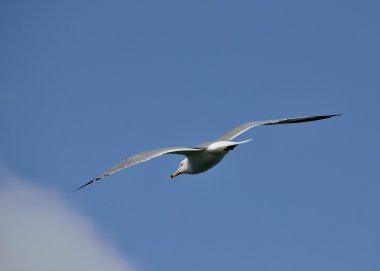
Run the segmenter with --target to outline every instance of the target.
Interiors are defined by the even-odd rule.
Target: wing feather
[[[332,115],[312,116],[301,117],[282,119],[269,120],[263,121],[259,121],[249,122],[236,127],[228,131],[218,138],[216,141],[229,140],[231,140],[243,133],[254,127],[261,125],[270,125],[285,124],[298,123],[314,121],[325,119],[337,116],[338,116],[342,115],[340,114],[336,115]]]
[[[128,158],[124,160],[112,167],[93,179],[76,189],[76,191],[88,185],[93,183],[121,170],[139,163],[144,162],[164,154],[178,154],[188,156],[195,152],[203,150],[199,148],[175,147],[168,147],[166,148],[161,148],[153,150],[142,152]]]

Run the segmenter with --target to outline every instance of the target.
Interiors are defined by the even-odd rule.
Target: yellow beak
[[[180,169],[177,170],[170,176],[172,179],[181,174]]]

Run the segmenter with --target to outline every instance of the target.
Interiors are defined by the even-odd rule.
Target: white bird
[[[269,125],[284,124],[297,123],[321,120],[341,115],[339,115],[333,115],[311,116],[282,119],[249,122],[236,127],[228,131],[214,141],[209,142],[193,147],[170,147],[157,149],[144,152],[135,155],[119,163],[75,190],[78,190],[92,183],[102,179],[116,172],[139,163],[146,161],[164,154],[179,154],[187,157],[179,164],[179,168],[169,177],[174,178],[181,174],[198,174],[206,171],[218,164],[228,152],[232,150],[238,145],[249,142],[252,139],[241,141],[231,141],[236,137],[254,127],[261,125]]]

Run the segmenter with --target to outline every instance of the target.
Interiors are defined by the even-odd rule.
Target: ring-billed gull
[[[228,131],[214,141],[209,142],[193,147],[170,147],[157,149],[139,153],[123,161],[76,189],[76,191],[92,183],[102,179],[116,172],[139,163],[146,161],[164,154],[177,154],[187,156],[179,165],[179,168],[169,177],[174,178],[181,174],[196,174],[205,172],[219,163],[229,151],[233,150],[236,146],[250,141],[252,139],[241,141],[231,141],[236,137],[254,127],[261,125],[267,125],[288,124],[314,121],[340,116],[340,114],[336,115],[331,115],[311,116],[281,119],[249,122],[236,127]]]

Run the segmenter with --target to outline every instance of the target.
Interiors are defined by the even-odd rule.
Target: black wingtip
[[[321,120],[330,118],[340,116],[343,114],[333,114],[331,115],[327,115],[315,116],[313,120],[312,118],[311,121],[317,120]]]
[[[331,115],[323,115],[311,117],[310,121],[311,120],[312,121],[316,120],[320,120],[339,116],[343,115],[341,114],[333,114]]]
[[[88,182],[76,189],[73,191],[77,191],[85,187],[85,186],[89,185],[94,182],[100,179],[102,179],[98,177],[96,178],[95,178]]]
[[[329,115],[329,117],[334,117],[344,115],[342,114],[332,114],[334,115]]]

